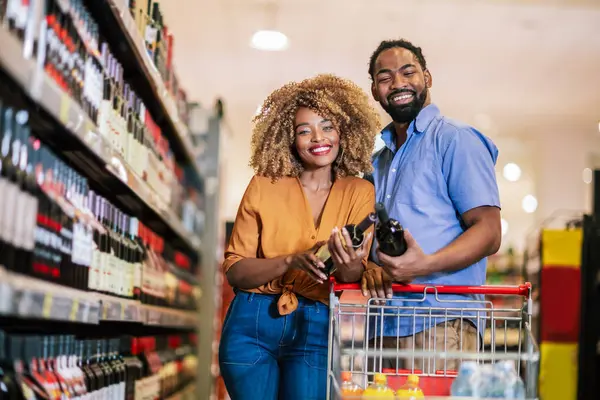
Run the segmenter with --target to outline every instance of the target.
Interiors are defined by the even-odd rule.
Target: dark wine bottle
[[[364,234],[368,228],[376,222],[377,218],[375,213],[369,213],[362,221],[357,224],[349,224],[344,227],[348,232],[352,241],[353,248],[358,248],[362,245],[365,238]],[[336,270],[334,263],[326,243],[317,250],[315,254],[325,265],[325,272],[327,276],[331,276]],[[342,234],[341,229],[339,233],[342,244],[346,247],[346,241]]]
[[[381,203],[376,203],[375,208],[377,215],[378,221],[375,228],[375,236],[377,240],[380,251],[385,254],[394,257],[404,254],[407,248],[406,242],[404,238],[404,230],[401,224],[396,220],[390,218],[383,204]]]
[[[15,114],[12,108],[5,108],[2,115],[3,121],[2,125],[4,133],[0,148],[1,152],[0,159],[0,188],[2,195],[2,200],[0,200],[0,234],[2,238],[2,246],[0,249],[0,264],[10,269],[16,269],[18,266],[15,262],[16,251],[15,242],[15,227],[13,219],[15,214],[17,201],[20,191],[18,185],[18,166],[20,151],[20,143],[16,134],[18,132],[15,125]]]

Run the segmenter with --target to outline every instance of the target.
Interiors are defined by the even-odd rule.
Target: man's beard
[[[415,94],[415,92],[406,90],[396,91],[390,94],[387,99],[388,100],[387,105],[380,101],[380,103],[384,109],[396,123],[408,123],[414,120],[424,106],[427,96],[428,89],[426,88],[418,95],[416,95],[413,101],[407,104],[397,105],[392,105],[391,98],[394,96],[407,92]]]

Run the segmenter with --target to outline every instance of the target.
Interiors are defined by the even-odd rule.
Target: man
[[[370,58],[369,73],[372,79],[372,94],[394,121],[381,131],[384,147],[373,156],[374,172],[372,178],[375,184],[377,200],[384,204],[391,218],[397,219],[405,229],[407,252],[400,257],[389,257],[373,246],[373,259],[362,278],[362,295],[388,299],[392,297],[391,282],[439,285],[484,285],[486,276],[486,257],[497,252],[501,241],[500,204],[495,169],[498,151],[492,141],[472,127],[442,116],[431,98],[432,77],[420,48],[405,40],[383,41]],[[479,351],[479,340],[485,328],[484,312],[445,310],[449,308],[484,308],[483,296],[469,295],[439,295],[440,303],[434,294],[428,294],[424,302],[422,293],[396,293],[387,305],[400,307],[386,312],[395,315],[371,322],[371,346],[426,351]],[[456,360],[449,359],[445,362],[438,359],[435,364],[436,369],[457,369]],[[414,368],[433,368],[433,364],[415,356]],[[382,368],[399,368],[395,358],[383,362]],[[433,319],[429,313],[432,306],[432,314],[442,315]],[[418,318],[414,314],[426,314]]]

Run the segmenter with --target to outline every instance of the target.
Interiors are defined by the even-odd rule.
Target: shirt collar
[[[409,137],[415,133],[423,133],[435,118],[440,115],[440,109],[434,104],[432,103],[422,109],[414,120],[410,124],[407,131],[407,137]],[[396,151],[396,142],[393,121],[381,131],[381,138],[387,147],[392,151]]]

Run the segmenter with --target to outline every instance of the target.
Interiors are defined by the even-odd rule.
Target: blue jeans
[[[326,398],[328,329],[328,307],[324,304],[298,296],[299,305],[297,310],[286,316],[279,315],[277,308],[278,296],[259,294],[237,291],[225,318],[219,350],[219,359],[220,369],[225,385],[232,400],[275,400],[279,399],[292,400],[320,400]]]

